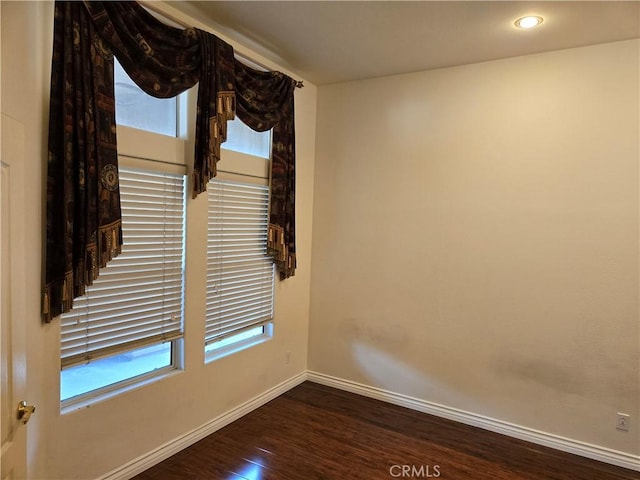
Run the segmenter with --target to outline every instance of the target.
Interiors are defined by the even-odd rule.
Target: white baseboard
[[[498,420],[397,393],[308,370],[306,378],[310,381],[342,390],[383,401],[452,420],[541,445],[633,470],[640,471],[640,456],[634,455],[597,446]]]
[[[142,472],[247,414],[307,380],[342,390],[394,404],[516,438],[636,471],[640,471],[640,456],[612,450],[502,421],[382,389],[311,371],[305,371],[289,379],[202,425],[104,475],[100,480],[127,480]]]
[[[291,378],[262,393],[250,400],[230,410],[199,427],[166,443],[150,452],[139,457],[101,477],[101,480],[127,480],[175,454],[263,405],[298,385],[307,379],[307,373],[303,372]]]

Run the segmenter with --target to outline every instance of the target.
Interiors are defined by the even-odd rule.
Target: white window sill
[[[264,343],[272,339],[272,324],[265,325],[265,332],[260,335],[228,345],[224,347],[213,349],[205,353],[205,363],[209,363],[214,361],[234,354],[252,347],[256,345]]]
[[[60,412],[62,416],[86,408],[124,393],[166,378],[172,377],[184,371],[173,366],[169,366],[146,374],[85,394],[62,401]]]

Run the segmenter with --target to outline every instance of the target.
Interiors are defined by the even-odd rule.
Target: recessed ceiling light
[[[529,29],[535,27],[539,25],[543,22],[543,18],[538,16],[526,16],[518,19],[514,22],[518,28]]]

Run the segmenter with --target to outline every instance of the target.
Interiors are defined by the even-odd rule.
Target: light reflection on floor
[[[260,465],[250,462],[246,466],[228,478],[227,480],[238,480],[238,476],[246,480],[262,480],[262,469]]]

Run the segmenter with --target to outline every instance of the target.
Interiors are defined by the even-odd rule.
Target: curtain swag
[[[205,191],[207,182],[216,175],[216,166],[220,158],[220,145],[226,140],[228,120],[238,117],[256,132],[273,129],[270,213],[267,249],[283,279],[294,275],[296,266],[295,239],[295,158],[294,89],[303,85],[280,72],[257,71],[236,60],[231,46],[212,34],[195,28],[179,29],[163,24],[135,2],[57,1],[55,5],[48,150],[45,286],[43,296],[43,318],[46,323],[72,308],[74,298],[82,295],[108,261],[120,253],[123,241],[119,190],[113,69],[115,56],[132,79],[146,93],[159,98],[176,96],[199,82],[192,188],[193,198]]]

